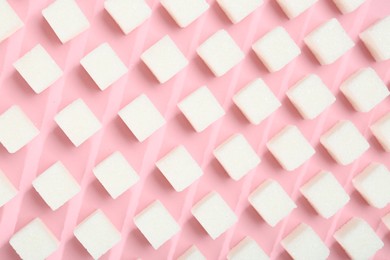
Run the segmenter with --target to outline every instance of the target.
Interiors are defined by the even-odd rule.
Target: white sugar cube
[[[281,104],[274,94],[262,79],[258,78],[250,83],[238,92],[233,98],[234,103],[235,103],[245,116],[251,123],[256,125],[260,124],[263,120],[269,116],[281,106]]]
[[[196,131],[196,132],[200,132],[204,130],[213,123],[224,115],[225,113],[224,109],[221,106],[211,92],[206,86],[205,86],[199,88],[193,92],[181,101],[178,105],[179,108],[184,115]]]
[[[201,253],[197,247],[193,245],[180,256],[176,259],[179,260],[206,260],[206,257]]]
[[[368,112],[385,99],[390,93],[387,87],[375,71],[375,70],[369,67],[359,70],[344,81],[340,87],[341,92],[343,93],[352,105],[357,111],[364,112]]]
[[[352,12],[362,5],[365,1],[366,0],[333,0],[336,5],[340,11],[344,14],[346,14]]]
[[[309,259],[324,260],[328,258],[330,251],[328,247],[324,243],[315,231],[309,226],[303,223],[301,223],[282,240],[281,243],[283,247],[289,254],[293,259]]]
[[[189,25],[198,18],[205,12],[209,9],[209,4],[204,0],[161,0],[160,2],[162,5],[181,28],[187,27]]]
[[[14,153],[16,152],[26,145],[38,135],[39,131],[25,114],[18,106],[14,105],[2,114],[0,116],[0,143],[6,148],[9,153]]]
[[[22,25],[24,25],[22,21],[6,0],[0,0],[0,43],[9,37],[18,30],[24,26]]]
[[[165,124],[165,119],[149,99],[146,95],[142,94],[135,99],[130,103],[120,110],[118,114],[137,139],[141,142],[150,136]]]
[[[74,38],[89,28],[90,25],[88,20],[80,9],[75,0],[56,0],[46,8],[42,10],[42,14],[49,24],[55,33],[62,43],[65,43]]]
[[[360,38],[368,49],[373,57],[374,57],[376,61],[384,61],[390,59],[390,16],[388,16],[380,20],[368,28],[359,35]]]
[[[58,248],[59,242],[57,239],[41,220],[38,218],[36,218],[17,232],[12,236],[9,242],[10,244],[17,253],[21,259],[46,259]]]
[[[353,184],[356,189],[368,203],[374,207],[379,208],[383,208],[387,206],[390,202],[390,195],[389,191],[390,183],[390,173],[384,164],[372,163],[367,167],[352,180]]]
[[[345,120],[341,120],[334,125],[331,129],[321,136],[320,141],[335,161],[342,165],[347,165],[351,163],[357,159],[369,148],[369,144],[352,122]]]
[[[327,219],[333,216],[342,208],[349,202],[350,198],[341,185],[333,175],[331,172],[321,171],[313,177],[305,184],[300,188],[300,191],[303,195],[309,202],[319,215]]]
[[[247,174],[257,166],[261,161],[259,157],[243,135],[239,134],[234,134],[236,135],[231,136],[214,150],[214,155],[225,170],[231,178],[235,180],[239,180]]]
[[[170,239],[180,231],[180,227],[161,202],[157,200],[149,205],[144,210],[134,217],[134,221],[136,226],[150,243],[154,249],[157,249]]]
[[[249,237],[245,237],[245,238],[241,240],[238,244],[231,249],[228,254],[227,257],[228,260],[268,260],[269,258],[263,250],[257,243],[255,240]]]
[[[263,2],[263,0],[242,0],[238,1],[234,0],[217,0],[217,2],[221,8],[231,21],[231,22],[235,24],[240,22],[242,20],[248,16],[258,8]]]
[[[111,16],[122,30],[124,34],[128,34],[131,32],[147,20],[151,15],[151,10],[144,0],[106,0],[104,3],[104,7]]]
[[[53,211],[58,209],[77,194],[80,190],[80,186],[62,163],[58,161],[46,170],[35,179],[32,183],[33,186],[42,198]]]
[[[301,54],[301,50],[300,49],[288,33],[283,27],[278,26],[272,30],[267,33],[253,44],[252,48],[256,54],[266,67],[271,72],[279,71],[294,59]]]
[[[138,182],[139,178],[137,173],[120,152],[117,151],[112,154],[106,158],[96,166],[94,167],[93,172],[96,177],[114,200],[126,191],[136,183]]]
[[[237,217],[230,207],[218,193],[214,191],[212,191],[195,204],[192,208],[191,211],[192,214],[202,226],[214,241],[217,238],[225,232],[234,225],[238,221]]]
[[[385,151],[390,152],[390,113],[387,113],[386,115],[382,117],[372,125],[371,126],[370,128],[372,132],[376,138],[380,143],[384,149]]]
[[[291,19],[292,19],[298,16],[304,12],[317,2],[319,0],[302,0],[298,1],[284,0],[277,0],[278,3],[286,15]]]
[[[384,244],[375,232],[367,222],[359,218],[354,217],[345,224],[337,231],[334,233],[334,237],[341,246],[352,259],[369,259],[375,255],[378,250],[382,248]]]
[[[127,68],[108,43],[103,43],[88,54],[83,58],[80,61],[81,64],[101,90],[104,90],[111,85],[121,77],[127,73]]]
[[[311,74],[302,79],[289,89],[286,94],[289,99],[304,119],[313,119],[320,115],[323,111],[334,103],[336,99],[334,95],[317,75]]]
[[[77,239],[95,260],[101,257],[115,245],[119,242],[121,238],[121,234],[102,211],[98,209],[81,222],[74,230],[74,234]]]
[[[386,215],[382,217],[382,221],[389,230],[390,228],[390,213],[387,213]]]
[[[348,35],[337,19],[333,18],[333,19],[327,21],[319,26],[304,38],[304,42],[309,48],[320,63],[320,64],[325,65],[333,63],[337,60],[355,45],[353,41]]]
[[[225,74],[240,62],[244,59],[244,54],[240,48],[226,30],[219,30],[211,36],[205,41],[197,48],[197,53],[206,64],[215,76],[219,77]]]
[[[84,102],[82,99],[77,99],[67,106],[62,110],[55,116],[55,121],[70,140],[76,147],[80,146],[83,143],[93,135],[101,128],[101,124],[94,114]]]
[[[292,125],[289,125],[284,128],[277,134],[268,141],[266,145],[268,149],[284,169],[291,172],[303,164],[308,160],[315,154],[315,150],[302,134],[297,127]]]
[[[258,186],[250,195],[248,199],[250,203],[264,220],[268,224],[273,227],[277,225],[282,219],[289,215],[292,210],[296,208],[296,206],[294,202],[280,185],[279,183],[273,180],[269,179]]]
[[[178,146],[172,150],[166,155],[155,163],[157,167],[169,182],[175,190],[179,192],[182,191],[188,187],[199,178],[202,176],[203,172],[198,164],[184,146]]]
[[[170,37],[166,35],[156,43],[144,52],[141,56],[142,60],[151,71],[160,83],[164,83],[173,77],[188,65],[188,61],[186,58]]]
[[[13,65],[15,68],[25,80],[33,90],[33,91],[38,94],[46,89],[62,76],[63,73],[61,69],[43,47],[39,44],[32,49],[14,63]]]
[[[0,207],[1,207],[7,203],[9,201],[16,196],[18,191],[16,189],[13,185],[8,179],[6,175],[0,170]]]

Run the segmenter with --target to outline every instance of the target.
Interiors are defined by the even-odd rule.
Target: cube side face
[[[350,13],[354,11],[362,5],[365,1],[366,0],[333,0],[336,5],[341,12],[341,13],[345,14]]]
[[[390,113],[388,113],[373,124],[370,128],[372,132],[376,138],[380,143],[386,152],[390,152]]]
[[[384,61],[390,59],[390,48],[387,46],[390,46],[390,18],[389,16],[377,22],[364,31],[360,34],[360,38],[364,43],[367,48],[376,61]]]
[[[386,214],[386,215],[382,217],[382,221],[389,230],[390,230],[390,213]]]
[[[263,0],[242,0],[238,2],[234,0],[217,0],[217,2],[226,15],[231,21],[234,24],[238,23],[244,19],[257,9],[263,2]]]
[[[1,19],[0,26],[0,43],[5,40],[21,28],[22,28],[24,24],[17,14],[8,3],[9,2],[2,0],[4,1],[0,1],[0,15]]]
[[[209,4],[204,0],[162,0],[161,3],[170,15],[181,28],[184,28],[188,26],[197,19],[204,13],[209,9]]]
[[[16,196],[18,192],[14,186],[9,180],[5,174],[0,170],[0,207],[2,207],[4,205],[9,201]]]
[[[298,16],[304,12],[317,2],[319,0],[302,0],[298,3],[299,2],[294,2],[287,0],[277,0],[277,2],[289,19],[292,19]]]
[[[249,237],[246,237],[243,239],[228,252],[227,259],[230,260],[247,260],[251,259],[262,260],[268,260],[269,258],[263,250],[256,242],[256,241]]]

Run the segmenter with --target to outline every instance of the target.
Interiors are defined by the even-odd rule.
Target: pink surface
[[[153,9],[152,17],[126,37],[103,8],[103,0],[86,0],[77,2],[91,23],[91,28],[63,46],[40,13],[52,0],[8,0],[25,23],[24,27],[0,45],[0,114],[13,104],[19,104],[41,131],[40,135],[27,146],[15,154],[10,154],[0,146],[0,167],[20,191],[16,197],[0,209],[0,259],[18,259],[17,255],[8,243],[11,235],[36,217],[40,217],[61,242],[59,249],[48,259],[84,259],[90,256],[73,235],[74,227],[96,209],[101,208],[122,234],[122,241],[106,254],[102,259],[169,259],[178,257],[194,243],[208,259],[225,259],[228,251],[246,235],[252,236],[272,259],[291,259],[278,242],[298,224],[304,222],[313,227],[331,250],[330,259],[345,259],[346,255],[333,238],[333,233],[352,216],[364,218],[375,230],[386,245],[376,254],[375,259],[388,259],[390,252],[390,235],[379,219],[390,210],[390,206],[380,210],[369,206],[351,185],[351,179],[371,162],[380,162],[390,168],[389,153],[385,153],[370,131],[368,127],[390,109],[389,97],[369,113],[357,113],[340,92],[339,85],[348,76],[359,68],[372,66],[388,86],[390,79],[390,61],[376,63],[358,37],[359,33],[377,20],[390,14],[390,0],[369,0],[356,11],[342,16],[331,0],[320,0],[309,11],[289,21],[274,0],[268,0],[251,15],[238,24],[233,25],[214,1],[209,1],[210,9],[189,27],[181,30],[156,0],[147,1]],[[321,169],[332,171],[352,198],[348,205],[331,219],[326,220],[317,215],[297,189]],[[333,160],[319,143],[319,136],[340,119],[348,119],[355,123],[371,145],[370,150],[350,166],[340,166]],[[285,96],[285,90],[308,73],[317,73],[337,97],[336,103],[316,120],[303,120]],[[317,26],[333,17],[337,18],[356,43],[355,47],[332,65],[320,66],[303,42],[303,38]],[[52,212],[31,186],[32,179],[60,159],[82,186],[82,192],[57,211]],[[297,125],[316,150],[315,157],[292,173],[283,170],[266,148],[264,143],[287,124]],[[11,65],[11,64],[38,43],[49,52],[64,71],[64,76],[42,94],[36,95]],[[278,181],[297,203],[298,208],[274,228],[269,227],[248,203],[247,198],[250,192],[268,177]],[[277,25],[284,26],[301,48],[303,54],[279,72],[269,73],[251,49],[252,43]],[[226,29],[246,54],[245,60],[223,77],[216,78],[196,54],[196,47],[220,28]],[[212,154],[213,149],[228,137],[237,132],[243,133],[262,159],[261,164],[243,179],[237,182],[229,178]],[[232,96],[246,84],[257,77],[263,78],[284,105],[258,126],[251,125],[232,102]],[[155,199],[159,198],[182,227],[181,232],[159,249],[154,250],[134,225],[132,217]],[[139,58],[141,53],[166,34],[172,38],[190,61],[189,66],[165,84],[159,84]],[[103,129],[78,148],[75,148],[53,120],[55,114],[72,101],[81,97],[103,123]],[[104,92],[100,91],[78,62],[83,56],[105,41],[111,45],[129,68],[129,73]],[[211,190],[219,192],[239,217],[237,224],[214,242],[190,213],[191,206]],[[153,164],[178,144],[183,144],[204,169],[204,177],[184,191],[177,194]],[[93,176],[92,168],[115,150],[121,151],[141,176],[141,181],[114,201]],[[167,119],[167,124],[143,143],[138,142],[117,115],[119,109],[144,92]],[[227,114],[202,133],[195,132],[176,106],[181,99],[202,85],[207,85],[226,110]]]

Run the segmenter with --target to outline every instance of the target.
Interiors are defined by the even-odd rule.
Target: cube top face
[[[118,113],[121,118],[127,126],[137,139],[138,141],[142,142],[163,126],[166,122],[164,118],[154,105],[146,95],[142,94],[136,98],[122,109]]]
[[[238,23],[248,16],[253,12],[260,6],[262,5],[263,1],[264,0],[242,0],[238,2],[239,1],[231,0],[217,0],[217,2],[221,8],[231,21],[234,24]]]
[[[204,174],[198,164],[184,146],[178,146],[172,150],[166,155],[155,163],[157,167],[169,182],[175,190],[179,192],[182,191],[188,187]]]
[[[103,43],[88,54],[83,58],[80,61],[81,64],[101,90],[105,90],[107,88],[125,74],[127,73],[127,68],[108,43]]]
[[[112,154],[106,158],[96,166],[94,167],[93,172],[96,177],[113,199],[115,199],[121,195],[136,183],[138,182],[139,178],[137,173],[120,152],[117,151]]]
[[[261,38],[252,45],[252,48],[262,62],[267,68],[271,72],[275,72],[280,70],[284,67],[294,59],[302,53],[300,49],[288,33],[283,27],[278,26],[272,30],[267,33]]]
[[[89,28],[90,25],[87,19],[80,9],[75,0],[55,0],[46,8],[42,10],[42,14],[53,30],[62,43],[66,43]]]
[[[363,4],[366,0],[333,0],[336,5],[341,12],[341,13],[346,14],[354,11]]]
[[[293,104],[304,119],[313,119],[320,115],[322,112],[336,101],[336,98],[323,82],[317,75],[312,74],[305,77],[288,90],[286,93],[289,99]]]
[[[25,114],[20,107],[14,105],[2,114],[0,116],[0,142],[6,149],[10,153],[15,153],[26,145],[31,141],[39,134],[39,130],[35,126]]]
[[[360,38],[364,43],[376,61],[384,61],[390,59],[390,32],[389,34],[390,28],[390,16],[388,16],[380,20],[371,26],[360,34]]]
[[[336,240],[343,248],[349,256],[353,259],[369,259],[374,256],[376,252],[384,246],[382,241],[375,232],[369,224],[365,221],[359,218],[354,217],[341,227],[339,230],[334,233],[334,237]]]
[[[61,77],[63,73],[61,69],[42,46],[39,44],[32,49],[19,59],[13,64],[15,68],[25,80],[35,93],[39,94],[46,89]]]
[[[102,127],[100,122],[89,108],[82,99],[78,99],[73,102],[60,111],[55,117],[55,121],[70,140],[76,147],[80,146],[83,143],[93,135],[100,130],[101,126]]]
[[[229,138],[223,143],[216,148],[213,153],[217,159],[231,178],[237,181],[241,179],[257,166],[261,161],[259,157],[255,151],[247,141],[243,135],[239,134],[235,134]]]
[[[241,111],[249,121],[253,124],[258,125],[280,107],[281,105],[280,101],[276,97],[264,81],[259,78],[253,81],[246,86],[237,93],[233,98],[234,103],[238,106]]]
[[[38,218],[36,218],[17,232],[12,236],[9,242],[20,258],[25,259],[46,259],[58,248],[59,242],[57,239],[41,220]]]
[[[204,13],[209,9],[209,4],[204,0],[161,0],[160,2],[162,5],[181,28],[184,28],[188,26],[197,19]]]
[[[170,239],[180,231],[180,227],[161,202],[157,200],[149,205],[144,210],[134,217],[134,222],[137,227],[145,237],[155,250],[157,249]]]
[[[219,194],[213,191],[211,192],[194,205],[191,210],[192,214],[202,226],[214,241],[216,239],[230,228],[236,223],[238,219],[237,217],[230,207]]]
[[[326,149],[336,162],[342,165],[347,165],[351,163],[361,156],[365,151],[369,149],[370,145],[359,131],[352,122],[345,120],[341,120],[334,125],[331,129],[321,136],[320,141],[321,143]]]
[[[59,161],[52,165],[35,179],[32,184],[35,189],[49,206],[53,211],[56,210],[63,205],[73,197],[80,191],[80,187],[78,183],[68,171],[63,164]]]
[[[317,2],[319,0],[302,0],[298,2],[287,0],[277,0],[278,3],[284,12],[288,17],[290,19],[292,19],[298,16],[304,12]]]
[[[16,196],[18,191],[16,189],[13,185],[8,179],[6,175],[0,170],[0,207],[1,207],[7,203],[9,201]]]
[[[151,11],[150,7],[146,4],[145,0],[106,0],[104,3],[104,7],[111,16],[115,21],[123,32],[123,33],[127,35],[147,20],[151,15]]]
[[[251,259],[262,260],[268,260],[269,258],[263,250],[256,242],[256,241],[249,237],[245,237],[245,238],[241,240],[238,244],[231,249],[228,254],[227,257],[228,260],[247,260]]]
[[[365,68],[358,71],[345,80],[340,87],[341,92],[344,94],[351,104],[357,111],[362,112],[369,112],[377,105],[389,96],[390,93],[387,87],[378,75],[375,70],[369,67],[370,68]]]
[[[176,259],[179,260],[206,260],[206,258],[199,250],[195,245],[193,245],[180,256]]]
[[[244,59],[244,53],[229,34],[224,30],[219,30],[211,36],[205,41],[197,48],[197,53],[206,64],[215,76],[219,77],[224,75]]]
[[[173,77],[188,65],[188,61],[187,59],[176,45],[172,39],[167,35],[166,35],[156,43],[148,49],[141,55],[141,59],[151,71],[160,83],[165,83]]]
[[[201,132],[211,125],[213,123],[224,115],[225,115],[225,111],[221,106],[210,90],[205,86],[199,88],[190,94],[178,103],[178,107],[190,123],[196,132]]]
[[[22,21],[6,0],[1,0],[0,3],[0,16],[2,20],[0,24],[0,43],[9,37],[13,34],[18,30],[24,26],[24,24]]]
[[[297,127],[292,125],[288,125],[277,134],[271,139],[267,143],[267,148],[273,155],[285,170],[289,171],[293,171],[299,167],[308,160],[315,154],[315,151],[311,145],[302,134]]]
[[[345,31],[343,27],[340,24],[337,19],[333,18],[318,27],[304,38],[304,42],[309,48],[320,63],[321,65],[325,65],[333,63],[337,60],[355,45],[355,44]]]
[[[390,152],[390,113],[387,113],[387,114],[374,123],[370,128],[374,135],[380,143],[384,149],[385,151]]]

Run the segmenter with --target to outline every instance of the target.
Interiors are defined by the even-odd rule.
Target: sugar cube
[[[137,227],[149,242],[155,250],[157,249],[170,239],[180,231],[180,227],[164,206],[160,201],[156,200],[148,206],[134,218],[134,222]]]
[[[277,0],[278,3],[284,12],[288,17],[290,19],[292,19],[298,16],[304,12],[317,2],[319,0],[302,0],[298,1],[284,0]]]
[[[160,83],[164,83],[173,77],[188,65],[188,61],[186,58],[170,37],[166,35],[142,54],[141,57],[142,60],[151,71]]]
[[[74,38],[89,28],[90,25],[88,20],[80,9],[75,0],[56,0],[49,5],[49,6],[42,10],[42,14],[53,30],[62,43],[65,43]]]
[[[324,260],[328,258],[330,251],[328,247],[324,243],[315,231],[309,226],[303,223],[301,223],[282,240],[281,243],[283,247],[289,254],[293,259],[309,259]]]
[[[141,94],[130,103],[120,110],[118,114],[137,139],[141,142],[150,136],[165,124],[165,119],[145,94]]]
[[[196,132],[200,132],[204,130],[213,123],[220,118],[226,113],[211,92],[206,86],[204,86],[199,88],[178,103],[178,107],[196,131]]]
[[[300,49],[288,33],[283,27],[278,26],[272,30],[267,33],[253,44],[252,48],[256,54],[270,72],[275,72],[280,70],[298,56],[300,55],[301,51]]]
[[[104,3],[104,8],[111,16],[115,21],[119,27],[120,27],[124,34],[128,34],[131,32],[147,20],[151,15],[151,10],[147,3],[143,0],[106,0]]]
[[[35,179],[32,183],[33,186],[42,198],[53,211],[56,210],[63,205],[73,197],[80,191],[80,186],[62,163],[58,161],[46,170]]]
[[[344,14],[346,14],[352,12],[362,5],[365,1],[366,0],[333,0],[336,5],[340,11]]]
[[[182,191],[188,187],[199,178],[202,176],[203,172],[198,164],[184,146],[180,145],[173,149],[166,155],[155,163],[157,167],[169,182],[175,190],[179,192]]]
[[[378,21],[374,24],[361,33],[359,36],[376,61],[384,61],[390,59],[390,16],[388,16]]]
[[[310,74],[299,81],[286,92],[287,96],[292,103],[304,119],[313,119],[320,115],[323,111],[334,103],[336,99],[332,93],[318,76],[313,74]]]
[[[212,191],[204,197],[193,206],[191,210],[192,214],[202,226],[210,236],[214,240],[225,232],[237,222],[237,217],[230,207],[218,193],[214,191]]]
[[[382,217],[382,221],[389,230],[390,228],[390,213],[387,213],[386,215]]]
[[[233,38],[229,35],[227,31],[223,30],[219,30],[211,36],[205,41],[197,48],[197,53],[206,64],[215,76],[219,77],[225,74],[244,59],[244,53],[236,43]]]
[[[268,149],[284,169],[288,171],[292,171],[299,167],[312,157],[315,153],[315,150],[302,134],[296,126],[292,125],[288,125],[268,141],[266,145]]]
[[[313,177],[305,184],[300,188],[300,191],[303,195],[309,202],[319,215],[327,219],[333,216],[342,208],[349,202],[350,198],[341,185],[333,175],[332,173],[325,171],[321,171]]]
[[[382,164],[376,163],[372,163],[367,167],[353,179],[352,183],[356,189],[368,203],[374,207],[379,208],[383,208],[387,206],[390,202],[390,195],[389,191],[390,183],[390,173],[386,166]]]
[[[204,0],[161,0],[160,2],[162,5],[181,28],[185,28],[198,18],[205,12],[209,9],[209,4]]]
[[[258,8],[263,2],[263,0],[242,0],[238,1],[234,0],[217,0],[218,4],[231,21],[231,22],[235,24],[238,23],[248,16]]]
[[[343,93],[352,105],[357,111],[364,112],[368,112],[390,95],[388,88],[387,87],[375,71],[371,68],[365,68],[359,70],[352,75],[341,84],[340,89],[342,93]]]
[[[107,191],[114,200],[126,191],[136,183],[138,182],[139,178],[138,174],[128,162],[124,156],[118,151],[116,151],[103,160],[98,165],[94,167],[93,172],[95,176]]]
[[[345,120],[341,120],[338,122],[334,126],[321,136],[320,141],[321,143],[326,149],[336,162],[342,165],[346,165],[350,164],[357,159],[370,147],[369,144],[352,122]]]
[[[13,65],[15,68],[25,80],[33,90],[33,91],[38,94],[46,89],[61,77],[63,73],[61,69],[43,47],[39,44],[32,49],[14,63]]]
[[[282,219],[289,215],[292,210],[296,208],[296,204],[294,202],[280,185],[279,183],[273,180],[269,179],[258,186],[250,195],[248,199],[250,203],[264,220],[268,224],[273,227],[277,225]]]
[[[96,48],[79,61],[81,64],[101,90],[104,90],[111,85],[121,77],[127,73],[127,68],[108,43],[103,43]]]
[[[12,236],[9,242],[21,259],[46,259],[58,248],[59,242],[57,239],[42,221],[38,217],[22,228]]]
[[[55,117],[55,121],[70,140],[76,147],[80,146],[83,143],[98,131],[99,131],[101,127],[101,123],[99,121],[82,99],[77,99],[71,103],[59,112]]]
[[[255,151],[251,146],[243,135],[239,134],[234,134],[236,135],[231,136],[214,150],[214,155],[225,170],[231,178],[235,180],[239,180],[247,174],[257,166],[261,161],[259,157]]]
[[[305,43],[320,63],[321,65],[325,65],[333,63],[337,60],[355,45],[353,41],[348,35],[336,18],[332,18],[319,26],[304,38]]]
[[[18,191],[16,189],[13,185],[8,179],[6,175],[0,170],[0,207],[1,207],[7,203],[9,201],[16,196]]]
[[[22,25],[24,25],[22,21],[6,0],[0,0],[0,20],[1,18],[0,27],[0,43],[9,37],[18,30],[24,26]]]
[[[39,133],[39,131],[25,114],[20,107],[14,105],[2,114],[0,116],[0,143],[6,148],[9,153],[15,153],[26,145],[36,137]]]
[[[390,152],[390,113],[387,113],[386,115],[382,117],[372,125],[371,126],[370,128],[372,132],[376,138],[380,143],[384,149],[385,151]]]
[[[377,251],[383,247],[384,245],[382,241],[368,223],[362,219],[354,217],[345,224],[337,231],[334,233],[334,237],[341,246],[352,259],[369,259],[375,255]]]
[[[77,239],[94,259],[98,259],[102,256],[120,241],[121,237],[120,233],[107,217],[104,212],[98,209],[81,222],[74,230],[74,234]]]
[[[250,237],[245,237],[245,238],[241,240],[238,244],[231,249],[228,254],[227,257],[228,260],[267,260],[269,259],[268,255],[264,252],[262,248],[258,245],[256,241]]]
[[[281,106],[281,104],[274,94],[262,79],[258,78],[250,83],[242,89],[233,97],[233,101],[245,116],[251,123],[256,125],[260,124],[263,120],[269,116]]]
[[[197,247],[193,245],[180,256],[176,259],[179,260],[206,260],[206,257],[201,253]]]

